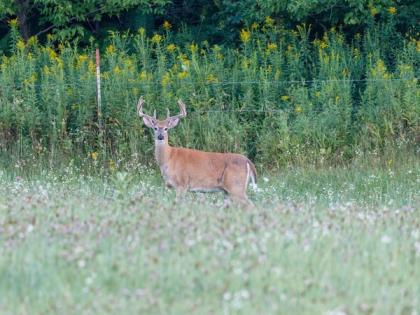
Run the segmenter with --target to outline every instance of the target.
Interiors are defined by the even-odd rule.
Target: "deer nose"
[[[158,134],[158,138],[157,136],[158,140],[164,140],[164,136],[160,134],[159,136]]]

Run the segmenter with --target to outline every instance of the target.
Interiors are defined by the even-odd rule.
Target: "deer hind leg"
[[[227,193],[232,201],[240,205],[240,206],[248,208],[253,206],[253,204],[248,198],[246,194],[247,184],[247,174],[244,170],[237,167],[233,167],[235,168],[230,168],[226,170],[224,178],[224,188]]]
[[[186,191],[187,193],[187,188],[182,186],[178,186],[175,188],[176,194],[175,201],[178,202],[183,201],[185,199]]]

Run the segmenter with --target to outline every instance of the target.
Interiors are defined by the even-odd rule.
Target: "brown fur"
[[[257,174],[254,164],[244,155],[229,153],[206,152],[192,149],[176,147],[171,147],[168,143],[168,137],[167,130],[174,127],[178,124],[180,118],[185,117],[186,113],[185,106],[181,101],[179,103],[182,115],[170,117],[163,121],[160,121],[153,117],[143,114],[142,110],[143,100],[139,100],[138,111],[147,126],[155,130],[155,157],[167,186],[175,188],[178,197],[186,191],[223,191],[228,194],[232,200],[242,205],[250,205],[251,203],[248,199],[246,193],[249,178],[248,175],[253,178],[255,184]]]

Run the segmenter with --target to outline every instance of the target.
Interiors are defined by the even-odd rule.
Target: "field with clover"
[[[10,19],[10,51],[0,56],[0,314],[323,314],[327,315],[416,314],[420,313],[420,241],[419,82],[420,42],[417,35],[399,34],[389,25],[376,26],[350,37],[339,28],[330,28],[318,37],[308,23],[287,29],[269,16],[235,32],[236,47],[204,41],[183,41],[167,20],[155,33],[142,28],[125,32],[109,31],[105,41],[100,43],[102,107],[98,113],[95,54],[98,44],[93,38],[85,45],[60,40],[49,34],[42,40],[34,36],[24,40],[20,33],[18,20]],[[170,144],[217,152],[245,153],[257,165],[259,190],[248,192],[255,205],[253,209],[222,208],[222,194],[188,194],[185,199],[176,203],[174,191],[166,189],[153,159],[153,136],[136,114],[136,102],[142,94],[146,101],[144,110],[151,115],[155,108],[159,117],[179,111],[176,102],[180,97],[187,105],[187,116],[170,134]],[[386,14],[395,15],[398,11],[390,6]]]

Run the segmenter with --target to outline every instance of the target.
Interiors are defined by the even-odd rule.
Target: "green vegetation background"
[[[97,165],[113,170],[135,161],[150,162],[153,156],[152,138],[135,114],[135,105],[139,95],[145,95],[147,111],[164,115],[166,107],[176,112],[176,98],[182,98],[187,103],[189,115],[171,135],[172,144],[214,151],[233,151],[245,153],[265,168],[274,168],[290,164],[333,164],[371,157],[385,157],[386,163],[392,164],[401,152],[418,153],[419,115],[419,93],[418,82],[420,43],[418,34],[419,1],[381,1],[347,0],[337,5],[335,1],[177,1],[155,0],[97,1],[1,0],[0,5],[0,54],[0,151],[2,164],[19,167],[47,163],[51,167],[70,162]],[[102,58],[103,117],[97,115],[94,55],[95,47],[100,47]]]

